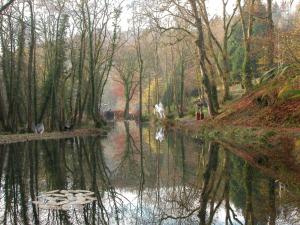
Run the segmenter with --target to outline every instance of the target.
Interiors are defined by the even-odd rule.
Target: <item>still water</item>
[[[146,126],[140,128],[133,122],[118,122],[106,137],[75,138],[63,140],[40,141],[5,145],[0,145],[0,224],[130,224],[196,224],[237,225],[241,224],[258,225],[268,224],[273,225],[300,224],[300,199],[299,164],[296,158],[291,156],[286,149],[274,149],[277,153],[263,155],[257,151],[254,155],[241,147],[237,147],[231,143],[218,143],[182,134],[178,132],[167,132],[163,129]],[[39,196],[43,196],[47,191],[89,191],[94,193],[92,201],[79,207],[45,209],[34,203]]]

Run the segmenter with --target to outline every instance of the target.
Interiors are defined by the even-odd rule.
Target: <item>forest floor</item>
[[[78,129],[69,131],[59,132],[46,132],[42,134],[29,133],[19,134],[12,134],[0,135],[0,144],[8,144],[20,142],[24,142],[31,141],[40,140],[59,139],[63,139],[75,137],[94,136],[99,136],[104,134],[104,132],[102,129],[90,128],[85,128],[83,129]]]

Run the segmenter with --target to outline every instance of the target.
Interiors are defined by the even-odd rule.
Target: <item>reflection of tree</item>
[[[253,177],[252,167],[247,163],[245,164],[244,177],[244,181],[246,193],[246,199],[245,218],[245,225],[251,224],[249,225],[254,225],[255,222],[253,208],[253,201],[252,197],[253,191],[252,185]]]
[[[106,160],[108,148],[104,146],[111,143],[102,142],[100,138],[76,138],[69,140],[51,141],[16,144],[4,146],[0,146],[0,200],[6,204],[0,207],[0,224],[119,224],[157,224],[161,223],[166,224],[184,224],[223,224],[227,225],[238,224],[278,224],[278,218],[284,217],[286,221],[296,221],[298,215],[293,213],[299,209],[298,199],[299,192],[290,190],[292,186],[285,186],[289,191],[285,192],[283,197],[277,202],[277,182],[272,178],[267,178],[257,171],[250,165],[215,143],[196,143],[176,132],[167,134],[167,141],[163,143],[158,151],[151,151],[148,138],[150,129],[143,133],[142,127],[139,128],[139,138],[131,133],[132,128],[127,124],[124,130],[125,142],[122,166],[118,167],[118,171],[110,171],[110,161]],[[62,212],[37,209],[30,201],[42,193],[56,188],[61,189],[83,189],[95,192],[97,201],[84,207],[83,211],[74,211]],[[128,192],[135,197],[133,201],[125,196]],[[220,216],[224,214],[224,221],[220,221]],[[240,222],[243,215],[246,222]],[[150,138],[154,139],[154,135],[150,134]]]
[[[26,151],[19,152],[20,144],[12,144],[5,149],[7,152],[4,155],[1,151],[8,163],[5,163],[1,164],[1,168],[3,168],[5,172],[4,179],[4,188],[3,186],[4,193],[5,205],[3,221],[2,220],[1,224],[8,224],[12,223],[16,224],[20,223],[17,221],[22,220],[22,224],[29,224],[27,199],[25,184],[26,186],[26,180],[23,178],[27,175],[26,164],[25,162],[28,160],[28,156],[26,155]]]
[[[121,161],[115,170],[118,173],[123,173],[123,174],[119,174],[120,176],[124,176],[124,171],[125,172],[129,173],[125,175],[129,175],[131,176],[126,178],[135,184],[136,182],[134,181],[138,181],[139,174],[138,176],[139,170],[136,168],[139,168],[138,162],[139,158],[140,150],[135,139],[131,134],[130,125],[128,121],[124,121],[125,133],[125,143],[123,153],[121,160]]]
[[[143,139],[143,128],[141,123],[139,126],[139,140],[140,146],[139,144],[140,162],[140,170],[139,183],[138,196],[139,200],[137,208],[137,211],[139,208],[139,217],[142,218],[143,216],[143,194],[145,182],[144,164],[144,156]]]
[[[66,155],[65,146],[65,140],[54,140],[49,142],[43,141],[41,142],[42,146],[45,150],[45,155],[44,159],[45,161],[44,166],[47,179],[47,190],[58,190],[56,189],[62,190],[66,189],[67,185],[67,181],[66,176],[67,168],[65,162],[65,153]],[[49,211],[48,214],[49,218],[51,216],[66,224],[71,224],[70,220],[70,216],[67,212],[61,211],[55,211],[53,212]]]
[[[65,169],[66,169],[63,165],[63,157],[65,152],[64,150],[64,146],[62,142],[63,141],[53,141],[45,142],[47,141],[42,141],[43,148],[45,149],[45,156],[44,158],[45,162],[44,166],[46,171],[45,171],[47,175],[48,189],[51,190],[61,189],[61,190],[65,189],[66,185],[66,173]]]
[[[208,152],[209,150],[208,157],[208,163],[207,163],[205,171],[203,175],[203,182],[202,189],[200,197],[200,206],[198,214],[199,220],[200,218],[200,223],[201,225],[205,225],[206,223],[206,211],[210,193],[212,192],[214,185],[215,180],[211,179],[213,175],[214,176],[217,169],[218,163],[218,155],[219,147],[216,143],[211,143],[210,142]]]
[[[271,178],[269,178],[269,206],[270,210],[269,221],[269,225],[275,225],[276,223],[276,201],[275,184],[275,180]]]
[[[38,155],[37,142],[34,142],[33,147],[34,145],[34,149],[32,149],[32,145],[30,144],[28,144],[29,157],[29,161],[31,158],[32,162],[30,164],[29,162],[30,178],[29,182],[30,188],[30,195],[31,199],[36,199],[37,194],[38,190]],[[35,225],[38,225],[39,223],[39,219],[36,205],[32,203],[31,205],[32,207],[34,221]]]

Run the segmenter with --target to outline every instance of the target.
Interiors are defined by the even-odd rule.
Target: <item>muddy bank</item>
[[[46,132],[42,134],[29,133],[21,134],[14,134],[0,135],[0,144],[8,144],[12,143],[23,142],[39,140],[60,139],[64,139],[74,137],[95,136],[100,136],[105,134],[105,131],[104,131],[100,129],[92,128],[88,128],[86,129],[79,129],[71,131],[59,132],[50,132],[48,133]]]

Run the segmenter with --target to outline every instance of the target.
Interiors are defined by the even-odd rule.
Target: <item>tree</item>
[[[30,42],[29,53],[28,66],[28,70],[27,74],[28,78],[28,88],[27,113],[27,125],[28,131],[32,131],[32,122],[33,124],[32,115],[32,91],[33,83],[32,81],[35,76],[35,49],[36,45],[35,24],[35,19],[33,1],[29,0],[28,2],[30,9],[30,18],[31,28],[30,33],[31,31]],[[37,118],[36,99],[36,92],[34,91],[34,124],[38,123],[37,122]],[[34,82],[34,90],[36,89],[36,82]]]
[[[125,103],[124,114],[124,119],[127,119],[126,120],[130,118],[129,112],[130,106],[130,102],[134,96],[136,89],[140,83],[137,78],[138,61],[137,56],[134,51],[135,50],[127,46],[128,48],[123,47],[123,51],[119,52],[119,56],[116,60],[115,65],[116,71],[117,69],[119,79],[115,79],[115,81],[119,82],[124,88]]]
[[[250,53],[251,44],[251,40],[253,28],[254,16],[253,17],[254,6],[255,0],[250,0],[246,1],[247,4],[243,7],[247,6],[248,7],[248,11],[246,15],[245,14],[242,7],[241,2],[241,0],[237,0],[237,3],[241,19],[242,27],[244,42],[244,56],[242,68],[242,72],[243,76],[242,77],[242,81],[243,85],[246,90],[247,91],[251,90],[253,86],[252,81],[251,58]]]
[[[275,47],[274,36],[274,26],[272,10],[272,0],[268,0],[267,3],[267,15],[268,33],[268,48],[267,53],[268,51],[267,57],[268,61],[267,65],[268,63],[269,68],[272,68],[274,63],[274,51]]]
[[[143,103],[142,99],[143,91],[143,84],[142,79],[143,81],[144,63],[141,47],[141,35],[140,28],[141,30],[142,19],[140,14],[141,9],[141,5],[137,3],[140,3],[138,2],[134,2],[133,5],[133,19],[132,17],[133,25],[133,33],[135,40],[135,48],[137,56],[139,71],[139,117],[140,123],[142,119],[143,107]],[[142,150],[142,146],[141,144],[141,148]],[[141,130],[140,133],[141,135]]]
[[[16,0],[9,0],[9,1],[0,7],[0,16],[12,3]]]
[[[180,30],[193,37],[196,39],[195,43],[198,50],[198,64],[200,72],[202,76],[202,82],[207,99],[208,111],[210,116],[214,116],[217,112],[213,104],[211,82],[210,84],[209,73],[206,63],[207,57],[205,42],[204,30],[201,15],[201,4],[199,1],[191,0],[184,2],[179,2],[175,0],[166,1],[163,7],[158,6],[158,12],[161,12],[161,16],[154,10],[147,12],[147,14],[161,31],[164,32]],[[163,18],[169,18],[169,20],[164,21]]]
[[[98,109],[102,102],[103,91],[108,79],[109,74],[111,70],[113,59],[115,53],[117,41],[118,24],[117,24],[120,13],[120,9],[114,9],[111,12],[109,1],[102,3],[94,1],[90,2],[87,0],[84,5],[84,9],[86,10],[86,22],[88,41],[88,46],[89,76],[91,91],[89,101],[89,111],[97,127],[101,126],[102,122],[101,116],[98,112]],[[109,36],[109,22],[113,22],[113,32],[111,39]]]
[[[208,32],[207,32],[209,43],[209,48],[211,52],[219,74],[221,77],[223,82],[224,92],[223,98],[223,102],[230,99],[229,85],[230,69],[230,62],[228,48],[228,42],[234,30],[236,23],[232,24],[237,8],[237,6],[234,8],[232,14],[228,16],[227,10],[228,0],[222,0],[222,5],[223,9],[222,14],[222,22],[223,34],[222,32],[223,37],[222,42],[218,40],[212,30],[211,25],[211,21],[209,21],[208,15],[206,7],[205,0],[201,0],[202,6],[202,16],[207,28]],[[218,57],[218,53],[215,50],[213,43],[216,45],[217,49],[220,53],[221,57]]]
[[[206,48],[204,42],[204,33],[203,29],[202,20],[199,14],[199,8],[200,6],[197,7],[197,3],[198,4],[196,0],[189,0],[193,13],[197,30],[197,39],[196,44],[198,48],[199,54],[199,60],[200,70],[202,75],[203,83],[206,95],[207,95],[207,99],[208,109],[210,115],[213,116],[216,114],[216,111],[213,104],[212,96],[212,92],[211,85],[209,80],[208,73],[205,63],[206,57]]]

